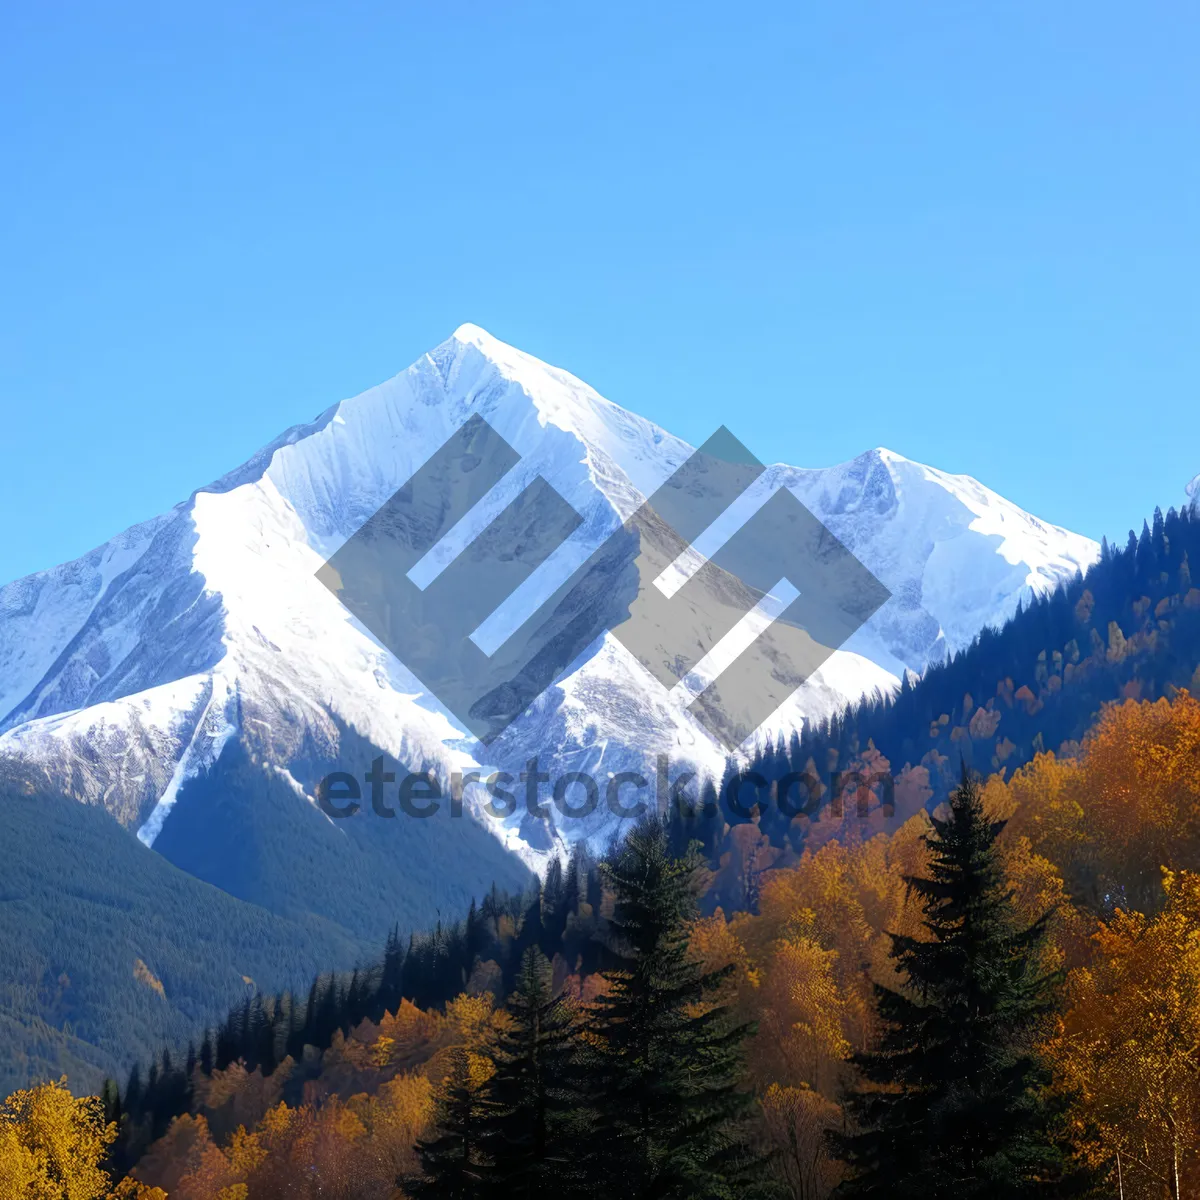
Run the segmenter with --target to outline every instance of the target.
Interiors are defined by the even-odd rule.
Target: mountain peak
[[[469,373],[475,374],[481,365],[480,358],[508,382],[519,386],[538,409],[560,409],[564,398],[569,398],[573,407],[593,408],[597,402],[607,405],[588,385],[563,369],[554,366],[496,337],[480,326],[467,321],[426,356],[436,364],[448,386],[453,387],[450,378],[465,367]]]
[[[451,335],[451,339],[467,344],[481,346],[486,343],[505,345],[487,331],[477,324],[467,322],[460,325]],[[514,347],[505,346],[510,350]]]
[[[469,322],[459,326],[438,349],[461,354],[463,350],[473,348],[510,378],[517,378],[520,373],[533,371],[540,373],[557,370],[543,361],[496,337],[479,325]]]

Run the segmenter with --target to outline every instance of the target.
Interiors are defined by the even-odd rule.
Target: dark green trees
[[[849,1098],[848,1107],[859,1131],[836,1139],[852,1174],[838,1195],[912,1197],[927,1200],[1053,1195],[1062,1185],[1063,1157],[1051,1136],[1055,1115],[1044,1094],[1049,1074],[1033,1051],[1037,1033],[1053,1007],[1054,978],[1040,966],[1045,918],[1026,928],[1016,924],[996,841],[1003,825],[986,817],[977,785],[964,774],[945,820],[935,819],[927,843],[931,852],[930,877],[907,881],[923,904],[926,938],[893,936],[893,953],[907,984],[904,993],[877,986],[880,1013],[886,1028],[879,1049],[856,1060],[869,1083]]]
[[[499,1037],[494,1052],[495,1072],[488,1085],[490,1109],[483,1145],[490,1161],[488,1196],[517,1198],[556,1197],[560,1200],[585,1194],[579,1166],[579,1148],[587,1127],[579,1091],[574,1038],[576,1031],[571,1008],[563,996],[553,991],[550,963],[536,946],[524,953],[508,1008],[512,1023]]]
[[[463,1051],[441,1093],[435,1137],[419,1145],[425,1180],[409,1185],[413,1195],[555,1198],[730,1200],[754,1195],[764,1171],[746,1142],[750,1095],[740,1090],[741,1046],[751,1029],[734,1023],[715,997],[727,971],[705,972],[689,952],[703,860],[693,849],[682,857],[672,854],[668,828],[650,820],[631,833],[603,870],[613,901],[612,936],[601,995],[579,1013],[553,990],[550,964],[534,944],[525,951],[508,1004],[509,1024],[486,1051],[495,1070],[485,1082],[472,1083],[469,1056]]]
[[[586,1190],[580,1170],[580,1144],[587,1124],[576,1078],[576,1036],[579,1031],[566,1000],[553,992],[550,964],[535,945],[525,951],[507,1007],[510,1020],[489,1045],[454,1049],[450,1072],[440,1090],[433,1137],[417,1143],[423,1178],[405,1182],[410,1195],[463,1198],[474,1197],[521,1200],[550,1197],[563,1200],[595,1194]]]
[[[430,1138],[417,1141],[417,1150],[423,1174],[417,1178],[399,1181],[414,1200],[426,1197],[432,1200],[469,1200],[491,1194],[485,1187],[486,1161],[481,1146],[489,1106],[477,1079],[473,1077],[472,1055],[466,1047],[458,1046],[451,1051],[450,1070],[440,1089],[433,1132]]]
[[[668,832],[663,823],[651,819],[633,831],[603,872],[615,898],[612,926],[618,966],[605,973],[607,987],[588,1012],[585,1071],[592,1111],[586,1163],[598,1195],[628,1198],[677,1196],[692,1199],[748,1196],[761,1168],[744,1141],[743,1124],[751,1098],[739,1089],[740,1048],[751,1029],[731,1022],[725,1009],[713,1002],[726,971],[707,973],[690,957],[688,938],[696,907],[702,861],[694,849],[679,858],[670,854]]]

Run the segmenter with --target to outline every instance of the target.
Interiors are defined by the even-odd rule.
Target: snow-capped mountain
[[[56,785],[83,802],[103,805],[147,844],[168,845],[178,803],[236,747],[289,791],[298,810],[333,826],[312,804],[317,781],[331,770],[363,775],[375,753],[446,775],[479,767],[519,772],[535,755],[549,774],[585,770],[598,779],[631,768],[653,777],[657,756],[717,772],[725,752],[685,710],[688,698],[664,691],[610,634],[599,639],[492,745],[484,749],[344,608],[316,576],[323,563],[473,414],[479,414],[519,453],[521,462],[437,548],[446,560],[536,477],[544,477],[583,518],[575,532],[487,622],[501,637],[549,595],[692,451],[686,443],[602,397],[572,376],[466,325],[400,375],[288,431],[241,467],[165,514],[128,531],[83,558],[0,588],[0,751],[40,763]],[[710,554],[777,489],[788,487],[891,591],[891,600],[774,715],[773,728],[813,718],[968,644],[983,626],[1004,621],[1029,594],[1046,591],[1098,557],[1096,543],[1032,517],[969,477],[950,475],[878,448],[830,469],[770,466],[696,547]],[[602,812],[589,822],[554,830],[519,814],[504,826],[486,820],[502,845],[531,861],[560,835],[607,836]],[[204,812],[195,811],[187,828],[204,828]]]

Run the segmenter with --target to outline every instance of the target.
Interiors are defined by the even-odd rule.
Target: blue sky
[[[1157,504],[1180,503],[1184,482],[1199,470],[1200,296],[1200,14],[1188,3],[684,5],[445,4],[128,4],[4,5],[0,26],[0,433],[6,453],[0,479],[0,581],[73,557],[235,466],[279,431],[395,373],[466,320],[574,372],[614,399],[697,443],[724,421],[763,459],[825,466],[876,445],[979,479],[1044,518],[1094,536],[1122,534]]]

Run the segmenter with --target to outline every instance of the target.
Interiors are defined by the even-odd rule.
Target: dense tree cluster
[[[750,1144],[748,1113],[752,1098],[743,1083],[741,1049],[751,1026],[734,1020],[714,995],[732,968],[704,969],[689,945],[702,869],[699,856],[674,857],[660,823],[651,820],[635,829],[605,872],[615,900],[611,929],[616,965],[604,973],[601,989],[590,1002],[570,1003],[554,990],[549,964],[535,946],[525,952],[506,1030],[492,1046],[460,1049],[441,1092],[434,1137],[419,1144],[423,1172],[407,1183],[412,1196],[465,1197],[731,1197],[752,1195],[765,1178],[765,1164]]]
[[[301,1179],[343,1180],[352,1196],[574,1194],[624,1194],[633,1181],[750,1195],[760,1162],[782,1195],[871,1194],[872,1179],[928,1196],[971,1191],[970,1179],[992,1179],[999,1195],[1121,1189],[1126,1197],[1186,1196],[1200,1184],[1200,837],[1200,703],[1183,691],[1173,699],[1111,705],[1069,760],[1045,752],[1010,777],[966,782],[929,816],[922,808],[896,830],[832,839],[763,874],[755,912],[698,914],[697,901],[721,881],[694,846],[680,854],[668,823],[648,843],[635,836],[597,865],[582,852],[527,896],[491,894],[462,921],[403,944],[395,933],[373,970],[324,976],[305,994],[245,1002],[195,1051],[136,1074],[122,1096],[106,1089],[107,1119],[121,1128],[116,1165],[187,1200],[212,1200],[224,1187],[247,1186],[249,1200]]]
[[[507,997],[516,985],[527,951],[534,949],[556,964],[559,981],[568,973],[589,977],[614,957],[604,935],[609,923],[600,913],[603,884],[599,865],[581,845],[566,864],[552,863],[545,879],[524,894],[510,895],[493,888],[460,922],[438,923],[428,935],[411,935],[405,943],[394,927],[377,962],[365,968],[316,976],[305,993],[254,994],[230,1009],[223,1023],[176,1055],[164,1049],[147,1069],[135,1065],[121,1093],[111,1080],[104,1087],[114,1113],[124,1114],[116,1157],[121,1166],[135,1162],[146,1147],[162,1135],[173,1118],[189,1110],[193,1102],[195,1073],[208,1078],[236,1063],[270,1077],[280,1063],[298,1064],[283,1095],[294,1101],[303,1094],[305,1047],[321,1052],[365,1021],[377,1022],[407,1002],[421,1009],[441,1009],[465,991]]]

